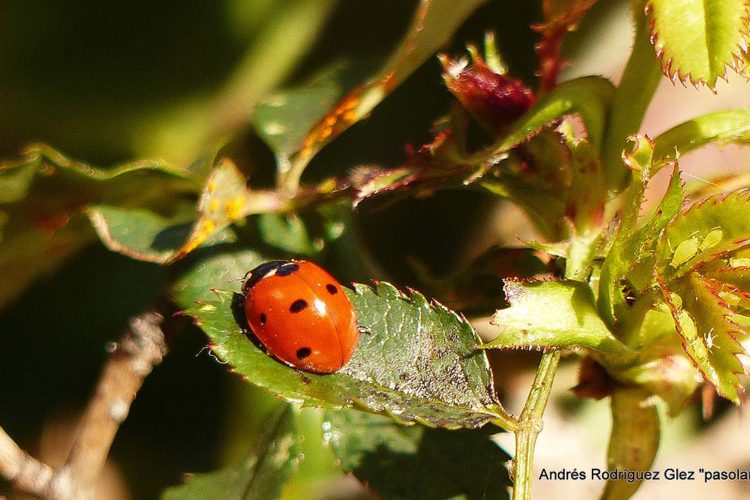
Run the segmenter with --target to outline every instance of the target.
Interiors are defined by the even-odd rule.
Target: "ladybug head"
[[[272,274],[280,276],[287,276],[295,272],[299,269],[299,265],[293,261],[283,260],[275,260],[263,263],[247,273],[246,274],[243,279],[242,292],[244,294],[255,285],[258,281],[267,276]]]

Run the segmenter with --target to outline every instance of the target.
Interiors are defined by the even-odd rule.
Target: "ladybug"
[[[247,274],[242,287],[243,302],[247,324],[254,335],[272,356],[293,367],[308,372],[323,374],[335,372],[343,367],[353,355],[359,336],[354,307],[339,283],[323,269],[310,261],[272,261],[260,265]]]

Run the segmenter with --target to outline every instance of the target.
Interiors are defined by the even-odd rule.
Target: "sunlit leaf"
[[[169,260],[175,260],[183,257],[209,239],[215,233],[232,223],[253,213],[262,213],[278,211],[286,206],[286,201],[275,193],[267,191],[253,191],[246,187],[246,179],[232,162],[228,160],[222,160],[213,170],[204,186],[197,208],[198,214],[190,234],[185,242],[175,251]]]
[[[594,76],[588,76],[565,82],[561,84],[543,96],[539,100],[524,116],[514,123],[507,135],[492,149],[496,153],[507,151],[535,135],[544,127],[554,123],[558,119],[573,113],[578,114],[584,122],[588,136],[588,140],[596,147],[600,146],[602,135],[607,114],[614,92],[614,88],[611,82],[605,78]]]
[[[720,196],[715,196],[693,206],[670,222],[659,242],[657,249],[657,263],[659,273],[666,282],[680,277],[701,266],[729,257],[735,252],[750,246],[750,190],[741,190]]]
[[[657,87],[662,78],[658,62],[654,56],[650,36],[648,20],[644,14],[644,7],[648,0],[632,0],[630,4],[635,27],[631,53],[621,79],[614,94],[601,151],[606,175],[608,189],[614,193],[622,191],[627,185],[630,173],[623,165],[622,154],[630,137],[639,132],[645,113],[650,104]]]
[[[713,89],[718,78],[725,77],[727,67],[741,69],[741,60],[748,45],[748,32],[747,21],[750,16],[750,7],[745,0],[650,0],[647,9],[651,25],[651,34],[655,50],[663,71],[670,78],[694,84],[703,83]]]
[[[735,109],[733,110],[716,112],[691,119],[672,128],[658,136],[655,140],[654,158],[659,162],[657,169],[667,162],[674,160],[677,154],[683,154],[706,145],[713,144],[722,146],[733,143],[750,144],[750,109]]]
[[[666,192],[659,205],[649,219],[639,225],[639,213],[645,198],[645,193],[652,173],[653,143],[644,137],[637,137],[634,150],[624,155],[624,160],[630,167],[633,174],[622,212],[622,219],[603,264],[600,279],[598,307],[604,318],[613,323],[619,317],[626,315],[623,311],[627,309],[624,289],[626,277],[630,285],[640,290],[653,285],[652,273],[655,260],[655,248],[665,226],[679,212],[683,202],[683,190],[678,168],[674,167],[671,179]]]
[[[246,179],[232,162],[224,160],[218,163],[208,176],[203,187],[197,207],[184,200],[175,199],[169,202],[166,209],[159,207],[165,204],[164,200],[136,207],[96,205],[89,212],[89,216],[101,240],[108,248],[133,258],[162,264],[172,262],[183,257],[208,241],[213,244],[232,241],[232,235],[224,230],[231,224],[253,213],[277,212],[289,207],[289,201],[272,191],[249,190],[246,186]]]
[[[623,383],[639,385],[659,396],[668,406],[670,415],[678,415],[688,402],[702,380],[700,373],[684,351],[673,317],[668,308],[664,303],[659,290],[651,290],[630,303],[628,313],[624,314],[618,326],[621,340],[627,345],[639,349],[639,362],[631,366],[609,371],[612,376]]]
[[[237,301],[241,279],[249,269],[239,269],[254,260],[255,254],[245,255],[241,252],[230,257],[219,255],[198,265],[176,283],[174,296],[208,335],[214,352],[250,381],[289,401],[330,408],[356,408],[388,415],[403,422],[419,422],[438,427],[476,427],[490,421],[507,421],[493,388],[492,377],[485,353],[475,349],[480,339],[464,319],[438,304],[429,302],[415,291],[405,295],[384,282],[372,288],[361,284],[347,292],[357,311],[358,324],[362,329],[358,346],[351,361],[340,371],[329,375],[303,373],[281,364],[262,351],[245,335],[236,318],[242,322],[242,312]],[[214,295],[212,299],[195,304],[194,300],[210,293]],[[241,266],[236,259],[244,260]]]
[[[490,322],[498,327],[500,332],[497,338],[484,345],[485,348],[525,348],[544,349],[556,347],[571,348],[584,348],[607,354],[615,358],[629,359],[635,353],[615,338],[598,315],[590,288],[584,283],[572,281],[517,282],[508,280],[505,286],[505,295],[510,304],[509,308],[497,310]]]

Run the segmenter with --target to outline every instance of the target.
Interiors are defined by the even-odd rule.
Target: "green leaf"
[[[608,451],[608,471],[636,471],[641,472],[650,470],[659,446],[661,432],[658,412],[653,402],[648,401],[650,394],[642,389],[617,387],[611,397],[612,427]],[[630,498],[640,487],[641,481],[627,481],[618,479],[607,481],[602,499],[618,500]]]
[[[572,155],[561,134],[556,131],[547,129],[540,131],[527,142],[521,145],[518,152],[514,151],[503,154],[508,156],[507,160],[497,163],[497,159],[483,159],[487,173],[481,176],[474,174],[480,185],[494,194],[506,198],[522,208],[535,225],[538,232],[550,241],[559,241],[565,239],[565,227],[562,219],[566,216]]]
[[[537,349],[558,348],[584,348],[625,360],[633,356],[634,352],[615,338],[600,318],[594,306],[593,295],[587,284],[575,281],[566,281],[522,282],[507,280],[505,286],[506,299],[511,303],[509,308],[498,310],[492,318],[491,323],[501,329],[498,337],[482,347],[489,348],[533,348]]]
[[[750,261],[747,261],[745,257],[738,259],[729,259],[729,263],[725,265],[720,265],[707,270],[706,274],[712,278],[723,283],[726,283],[741,290],[750,291]]]
[[[155,210],[143,208],[128,208],[106,205],[96,205],[90,208],[87,213],[91,222],[104,245],[111,250],[142,261],[160,263],[165,263],[189,236],[194,217],[194,207],[186,203],[179,203],[172,214],[162,215]]]
[[[674,319],[677,329],[683,340],[683,347],[703,375],[704,379],[714,385],[719,394],[739,405],[742,386],[737,376],[745,372],[736,354],[745,354],[745,350],[737,341],[736,337],[741,333],[739,328],[732,320],[733,314],[727,303],[719,296],[722,284],[693,272],[671,285],[659,282],[660,287]]]
[[[511,483],[504,464],[510,457],[489,438],[494,429],[488,427],[478,430],[456,430],[428,429],[421,426],[403,427],[383,417],[350,411],[327,411],[324,425],[325,433],[345,472],[351,473],[377,493],[380,498],[461,499],[508,498],[507,488]]]
[[[658,396],[667,403],[670,415],[674,416],[680,413],[696,390],[701,379],[700,373],[684,351],[672,316],[668,308],[661,299],[661,291],[651,290],[630,305],[629,312],[623,316],[620,326],[620,338],[626,345],[639,349],[639,362],[632,366],[610,371],[611,376],[626,385],[638,385]]]
[[[648,287],[654,285],[653,270],[655,263],[655,249],[663,230],[667,225],[679,212],[683,205],[684,195],[684,190],[678,165],[675,164],[666,192],[660,203],[650,216],[647,222],[643,223],[633,234],[624,241],[622,258],[630,264],[627,270],[627,278],[632,286],[641,291]]]
[[[224,159],[217,164],[205,183],[197,208],[198,214],[190,234],[181,246],[176,249],[170,260],[174,261],[183,257],[207,241],[217,232],[235,222],[251,214],[278,211],[288,208],[287,202],[273,191],[257,191],[249,190],[246,186],[247,180],[231,160]]]
[[[263,99],[255,106],[251,120],[253,127],[279,158],[288,158],[300,150],[312,128],[333,108],[346,91],[360,81],[363,70],[361,63],[343,63],[339,62],[315,75],[302,86],[273,93]]]
[[[93,241],[95,234],[83,216],[89,206],[99,203],[126,204],[144,203],[167,196],[174,196],[197,190],[197,184],[184,173],[158,161],[143,161],[124,164],[107,169],[96,168],[70,159],[47,146],[37,145],[27,149],[21,159],[9,162],[0,162],[0,259],[0,308],[5,305],[24,290],[26,286],[36,278],[55,269],[67,258]]]
[[[102,242],[110,249],[136,259],[163,264],[181,259],[201,245],[208,243],[215,244],[233,241],[233,234],[225,229],[231,224],[253,213],[274,212],[289,208],[288,201],[271,191],[251,191],[246,188],[246,179],[230,160],[221,160],[211,172],[205,183],[196,209],[183,200],[159,200],[148,205],[135,207],[120,207],[101,205],[95,206],[87,213]],[[166,210],[158,205],[168,204]]]
[[[229,256],[220,254],[208,260],[202,260],[177,283],[173,292],[176,300],[209,336],[215,353],[251,382],[267,389],[283,399],[326,408],[356,408],[388,415],[402,422],[418,422],[437,427],[478,427],[490,421],[502,421],[507,426],[513,425],[500,405],[493,387],[492,376],[485,353],[475,349],[480,339],[466,320],[437,303],[430,303],[418,292],[402,293],[387,283],[379,283],[373,288],[360,284],[347,292],[357,311],[358,324],[363,330],[352,360],[341,371],[328,375],[303,373],[281,364],[262,351],[244,334],[235,317],[242,317],[238,293],[242,278],[254,265],[249,265],[258,255],[239,252]],[[211,288],[214,298],[203,301]]]
[[[13,162],[4,162],[0,163],[0,204],[8,204],[22,200],[26,195],[40,167],[40,157],[33,157],[31,158],[26,158]]]
[[[258,229],[262,240],[268,244],[283,251],[298,255],[310,255],[319,250],[309,236],[305,225],[302,219],[295,214],[284,215],[274,214],[261,214],[258,218]]]
[[[627,384],[637,384],[651,393],[659,396],[667,405],[671,416],[677,416],[689,403],[701,380],[700,374],[691,360],[683,354],[670,354],[647,361],[615,374],[617,379]],[[674,336],[674,322],[670,316],[671,332]],[[659,351],[664,351],[664,346],[659,346]]]
[[[175,280],[171,290],[171,294],[176,303],[184,309],[194,308],[202,303],[216,300],[217,296],[214,290],[228,290],[239,292],[242,283],[247,272],[253,269],[265,261],[277,257],[263,254],[235,243],[227,248],[218,247],[209,247],[202,249],[195,254],[195,260],[189,260],[190,266]]]
[[[702,83],[714,89],[717,79],[725,77],[727,66],[739,71],[748,42],[747,20],[750,16],[750,7],[745,0],[651,0],[648,5],[648,11],[654,48],[664,73],[671,78],[694,84]]]
[[[750,109],[736,109],[727,111],[721,111],[694,118],[678,125],[659,135],[655,140],[654,158],[658,161],[654,169],[657,170],[666,163],[675,160],[678,154],[683,154],[706,145],[716,143],[719,147],[732,143],[738,143],[745,144],[750,143]]]
[[[309,162],[320,149],[337,137],[353,124],[364,118],[392,91],[396,88],[446,42],[468,17],[473,12],[487,0],[468,0],[458,3],[447,0],[424,0],[419,3],[411,24],[404,38],[385,64],[372,79],[350,91],[312,125],[303,137],[296,129],[290,136],[282,137],[278,133],[271,143],[280,148],[277,152],[281,184],[292,190],[296,190],[302,173]],[[322,91],[328,100],[332,94],[315,87],[308,97],[303,91],[294,93],[293,104],[311,112],[302,117],[305,125],[310,122],[314,114],[318,112],[320,107],[310,101],[320,98]],[[277,106],[276,117],[290,114],[280,108],[288,102],[282,93],[277,98],[281,106]],[[269,125],[274,123],[274,119],[258,124],[265,134]],[[267,114],[263,120],[270,119]]]
[[[497,144],[492,149],[495,155],[510,150],[535,135],[543,128],[553,123],[566,115],[575,113],[579,115],[585,124],[588,135],[588,139],[595,147],[599,148],[607,115],[614,93],[614,88],[611,82],[603,77],[593,76],[588,76],[562,83],[551,91],[540,98],[534,106],[522,117],[512,125],[507,135]]]
[[[750,190],[740,190],[721,196],[715,196],[693,206],[670,222],[659,241],[656,254],[658,271],[665,283],[676,279],[700,267],[732,256],[733,253],[750,246]]]
[[[625,314],[627,308],[623,288],[627,282],[639,291],[653,284],[654,255],[657,242],[665,226],[679,211],[682,205],[683,191],[678,168],[675,164],[668,188],[661,202],[648,221],[638,227],[638,216],[645,199],[645,192],[652,174],[653,144],[647,137],[636,136],[634,150],[624,154],[624,161],[630,168],[633,174],[622,210],[622,220],[603,263],[599,283],[598,309],[607,323],[612,325]]]
[[[165,500],[187,500],[213,498],[222,499],[238,499],[248,500],[260,498],[280,498],[285,485],[303,458],[299,448],[294,414],[290,407],[285,406],[268,417],[262,427],[268,431],[261,438],[251,453],[239,463],[220,471],[192,476],[186,484],[166,489],[161,496]]]

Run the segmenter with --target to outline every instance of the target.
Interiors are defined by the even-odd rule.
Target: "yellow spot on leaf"
[[[225,202],[225,210],[227,218],[231,220],[237,220],[241,215],[241,211],[244,205],[244,199],[240,197],[236,197]]]

